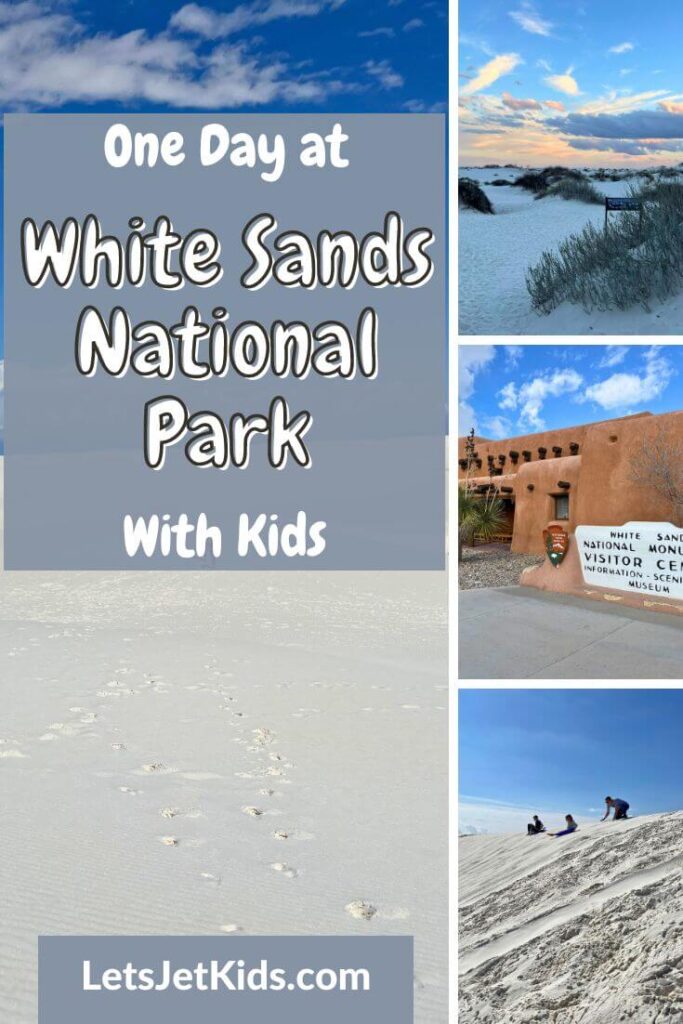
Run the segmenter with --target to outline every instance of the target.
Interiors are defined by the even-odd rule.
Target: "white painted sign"
[[[583,525],[576,528],[575,534],[585,583],[630,592],[657,594],[683,600],[683,529],[661,522],[630,522],[618,527],[593,526]]]

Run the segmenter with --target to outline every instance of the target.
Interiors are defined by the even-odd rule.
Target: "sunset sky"
[[[683,162],[683,73],[679,49],[683,33],[683,6],[671,0],[521,0],[466,0],[460,4],[460,165],[477,165],[508,162],[536,166],[559,163],[577,166],[632,166]]]

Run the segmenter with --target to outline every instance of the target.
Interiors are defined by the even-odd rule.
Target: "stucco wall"
[[[639,486],[633,480],[632,454],[645,444],[655,459],[658,445],[665,444],[683,445],[683,411],[655,416],[645,413],[630,417],[497,441],[476,440],[476,450],[484,468],[475,471],[477,483],[489,483],[487,456],[493,455],[496,467],[500,466],[499,455],[506,455],[502,476],[492,476],[495,486],[513,486],[515,509],[512,551],[526,553],[544,553],[542,530],[555,518],[553,494],[563,493],[558,482],[569,483],[569,519],[561,523],[570,534],[579,525],[620,525],[629,521],[671,521],[678,525],[674,512],[662,496],[649,485]],[[579,455],[568,455],[570,442],[579,443]],[[532,453],[532,461],[525,462],[521,456],[524,449]],[[465,438],[460,438],[459,458],[464,458]],[[538,455],[539,446],[547,449],[546,458],[540,459]],[[510,460],[510,451],[520,453],[516,464]],[[552,447],[562,447],[562,454],[558,457],[553,455]],[[459,476],[464,478],[465,472],[459,466]]]
[[[568,532],[572,532],[578,523],[576,511],[578,493],[583,485],[580,481],[582,455],[561,457],[524,465],[516,475],[515,496],[516,500],[512,551],[523,553],[545,553],[542,533],[547,524],[555,521],[554,495],[564,493],[569,496],[569,520],[562,520],[561,524]],[[560,481],[571,484],[567,491],[558,486]]]

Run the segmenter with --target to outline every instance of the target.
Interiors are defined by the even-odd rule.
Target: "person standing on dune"
[[[610,796],[605,797],[606,806],[606,810],[605,814],[601,820],[604,821],[609,817],[610,811],[614,808],[613,820],[625,819],[629,817],[627,813],[630,805],[622,799],[618,798],[613,798]]]

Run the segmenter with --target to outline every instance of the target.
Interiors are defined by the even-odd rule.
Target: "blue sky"
[[[638,815],[683,808],[683,762],[680,757],[680,738],[683,733],[683,690],[552,690],[464,689],[459,694],[459,758],[460,818],[462,831],[492,831],[525,830],[530,815],[537,812],[549,824],[557,825],[568,812],[580,820],[598,820],[604,812],[604,799],[607,794],[628,800],[632,813]]]
[[[629,165],[680,162],[683,158],[683,74],[679,46],[683,33],[683,7],[674,0],[604,0],[470,0],[460,6],[461,163],[517,162],[522,164]]]
[[[0,157],[3,143],[2,116],[9,111],[73,112],[222,111],[440,112],[445,110],[447,93],[447,0],[255,0],[188,3],[150,0],[108,4],[37,0],[0,0]],[[0,361],[0,403],[5,379]],[[2,306],[2,258],[0,254],[0,310]],[[0,317],[0,359],[4,352]],[[2,189],[2,164],[0,160],[0,193]]]
[[[511,437],[543,430],[571,426],[648,411],[654,414],[683,409],[683,352],[680,346],[626,345],[460,345],[459,350],[459,435],[467,434],[473,426],[477,435],[493,439]]]

